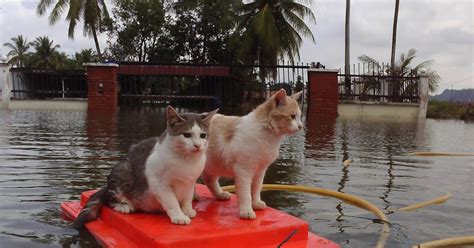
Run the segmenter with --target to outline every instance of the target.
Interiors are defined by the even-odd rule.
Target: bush
[[[464,104],[456,103],[441,101],[431,100],[428,105],[427,116],[429,118],[435,118],[448,119],[446,118],[464,119],[468,120],[470,119],[474,119],[474,107],[470,104]]]

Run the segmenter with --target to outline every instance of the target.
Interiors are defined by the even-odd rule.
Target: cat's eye
[[[293,119],[293,121],[296,117],[295,113],[294,115],[293,113],[291,116],[291,119]]]
[[[205,133],[201,133],[200,136],[200,138],[204,139],[207,138],[208,135]]]
[[[191,133],[186,133],[188,132],[181,134],[186,138],[191,138],[192,134],[191,136]]]

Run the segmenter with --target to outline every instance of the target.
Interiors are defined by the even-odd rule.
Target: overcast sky
[[[441,77],[441,84],[438,93],[447,88],[451,88],[452,82],[455,89],[468,88],[474,88],[474,28],[473,19],[474,9],[473,0],[400,0],[400,5],[397,38],[397,58],[400,52],[406,52],[411,48],[415,48],[419,52],[415,63],[431,59],[435,61],[433,67]],[[22,34],[30,41],[39,36],[48,36],[61,46],[60,50],[70,54],[85,48],[94,48],[93,38],[83,37],[82,25],[77,26],[74,41],[67,38],[67,22],[61,21],[54,26],[49,26],[47,16],[37,16],[35,10],[38,0],[0,0],[0,45],[10,41],[11,37]],[[392,24],[393,18],[394,0],[351,0],[351,61],[356,64],[358,55],[366,54],[382,62],[390,61]],[[306,62],[318,61],[330,68],[338,69],[344,66],[344,38],[345,0],[314,0],[311,7],[317,19],[317,25],[310,25],[315,36],[316,44],[306,39],[301,49],[301,61]],[[102,34],[99,39],[103,50],[107,37]],[[0,53],[4,58],[8,50],[3,45],[0,49]]]

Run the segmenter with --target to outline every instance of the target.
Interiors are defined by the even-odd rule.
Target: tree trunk
[[[345,75],[345,93],[350,95],[351,91],[351,82],[349,74],[350,74],[350,0],[346,0],[346,6],[345,27],[345,65],[344,69]]]
[[[395,62],[396,44],[397,23],[398,21],[399,2],[399,1],[400,0],[396,0],[395,7],[394,18],[393,25],[392,40],[391,59],[391,68],[393,71],[393,69]]]
[[[97,36],[97,33],[95,27],[92,27],[92,32],[96,48],[99,59],[102,59],[100,48]]]
[[[395,72],[395,63],[396,43],[396,36],[397,28],[398,16],[399,4],[399,0],[395,0],[395,8],[393,25],[392,40],[391,60],[390,69],[390,74],[394,74]],[[393,78],[393,94],[396,100],[396,101],[400,101],[398,97],[400,93],[400,83],[398,79]]]

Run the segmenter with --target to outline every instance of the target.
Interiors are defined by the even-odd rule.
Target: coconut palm
[[[344,80],[345,78],[345,88],[346,94],[350,94],[351,88],[351,81],[349,76],[350,74],[350,0],[346,0],[346,4],[345,23],[345,65],[344,69],[345,75]]]
[[[97,61],[97,57],[95,53],[91,50],[93,49],[82,49],[80,52],[76,52],[74,57],[78,64],[82,66],[84,63],[93,62]]]
[[[57,50],[55,50],[61,46],[57,44],[53,46],[53,40],[51,40],[46,36],[42,36],[44,37],[37,37],[32,43],[35,50],[34,54],[33,55],[34,61],[36,66],[40,68],[47,68],[49,69],[54,67],[52,61],[53,63],[54,56],[56,56]]]
[[[412,66],[411,63],[416,56],[416,49],[411,49],[405,54],[401,52],[399,60],[395,62],[393,66],[387,67],[382,66],[374,59],[366,55],[359,56],[359,60],[367,64],[368,66],[368,70],[383,75],[390,76],[394,78],[409,77],[416,76],[422,73],[428,76],[429,88],[430,92],[435,92],[438,87],[439,83],[440,77],[431,67],[433,60],[424,61],[416,65],[417,66]]]
[[[68,11],[66,15],[66,19],[69,23],[68,34],[70,38],[74,38],[74,31],[78,22],[82,21],[84,24],[83,30],[85,35],[93,36],[98,56],[101,56],[100,48],[97,36],[97,33],[103,31],[104,21],[109,18],[107,7],[104,0],[58,0],[54,6],[49,16],[50,25],[54,25],[59,20],[65,9],[69,7]],[[53,0],[40,0],[37,6],[37,14],[42,15],[45,13],[47,8],[53,5]]]
[[[303,20],[307,18],[311,21],[315,22],[315,18],[310,8],[293,0],[256,0],[242,5],[240,19],[235,33],[242,37],[239,53],[242,58],[253,63],[257,62],[261,65],[276,65],[278,59],[288,58],[293,64],[295,57],[299,58],[299,49],[302,43],[302,36],[309,37],[314,43],[314,37],[311,31]]]
[[[18,67],[22,67],[26,66],[29,54],[28,51],[31,45],[32,44],[26,41],[28,40],[21,35],[18,35],[18,36],[11,38],[11,43],[8,42],[3,44],[3,46],[7,46],[10,50],[7,54],[8,59],[9,57],[8,63],[12,65],[14,65]]]
[[[392,37],[392,41],[391,60],[391,64],[389,65],[393,66],[395,63],[396,42],[397,26],[398,20],[399,4],[399,0],[395,0],[395,8],[393,26]]]

